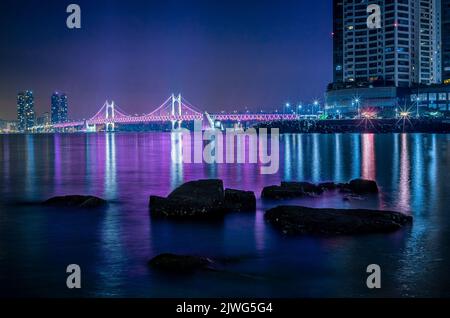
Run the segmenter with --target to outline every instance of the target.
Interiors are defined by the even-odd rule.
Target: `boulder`
[[[149,204],[152,216],[161,217],[215,217],[222,216],[226,211],[223,184],[222,180],[200,180],[185,183],[176,189],[166,198],[151,195]]]
[[[262,198],[279,200],[280,199],[285,199],[301,197],[307,195],[314,195],[323,193],[323,190],[318,186],[314,184],[307,182],[281,182],[280,186],[273,185],[264,188],[261,194]]]
[[[372,180],[358,179],[354,179],[356,180],[351,180],[349,184],[348,185],[348,189],[357,194],[375,194],[379,192],[379,190],[376,182]]]
[[[94,196],[72,195],[68,195],[66,196],[59,196],[51,198],[43,202],[43,205],[50,206],[59,207],[82,208],[88,209],[93,208],[97,208],[102,207],[107,205],[107,201],[103,199]]]
[[[225,206],[228,211],[236,212],[247,211],[252,212],[256,211],[256,198],[255,194],[251,191],[244,191],[232,189],[225,189]]]
[[[280,206],[266,211],[265,218],[266,220],[284,233],[289,235],[298,234],[313,234],[336,235],[364,234],[375,233],[384,233],[396,231],[405,225],[412,222],[412,217],[397,212],[359,209],[352,210],[338,209],[320,209],[297,206]]]
[[[213,263],[213,261],[209,259],[204,257],[185,255],[179,255],[167,253],[165,254],[161,254],[157,256],[150,260],[148,264],[153,268],[165,271],[180,273],[189,273],[194,272],[200,270],[208,270]]]

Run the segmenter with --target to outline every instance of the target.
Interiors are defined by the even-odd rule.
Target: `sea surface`
[[[176,135],[169,133],[101,133],[97,134],[0,135],[0,297],[309,297],[450,297],[450,136],[427,134],[388,134],[380,135],[338,134],[334,135],[304,134],[282,135],[280,139],[280,169],[275,175],[262,175],[259,164],[183,164],[172,162],[171,155],[179,150]],[[376,179],[381,189],[380,195],[343,201],[343,194],[332,192],[319,197],[286,201],[282,203],[321,207],[386,209],[411,214],[415,223],[393,234],[335,237],[285,237],[264,221],[264,211],[278,203],[259,200],[262,188],[283,181],[328,181],[345,182],[358,177]],[[204,178],[222,178],[226,187],[255,191],[258,199],[257,213],[230,213],[224,220],[215,222],[179,222],[151,219],[148,204],[150,195],[165,195],[184,182]],[[200,255],[222,260],[222,272],[200,272],[188,276],[164,274],[149,268],[147,263],[152,257],[165,252]],[[67,194],[93,194],[111,201],[105,211],[82,211],[45,208],[37,203],[53,196]],[[70,264],[79,264],[82,275],[82,289],[70,291],[66,286],[66,267]],[[366,285],[368,264],[379,264],[382,270],[382,289],[370,291]]]

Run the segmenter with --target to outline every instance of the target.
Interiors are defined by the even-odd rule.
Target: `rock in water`
[[[250,191],[244,191],[232,189],[225,189],[225,205],[227,210],[235,212],[246,211],[252,212],[256,211],[256,197],[254,193]]]
[[[226,211],[224,189],[222,180],[200,180],[185,183],[175,190],[166,198],[155,196],[150,196],[150,208],[152,216],[161,217],[213,217],[222,216]]]
[[[334,190],[338,187],[337,186],[334,182],[322,182],[324,183],[320,183],[318,186],[323,190],[329,191]]]
[[[356,180],[351,180],[347,187],[350,190],[354,193],[359,194],[375,194],[379,192],[379,190],[376,182],[372,180],[358,179],[354,179]]]
[[[210,259],[203,257],[194,256],[186,255],[180,255],[172,254],[166,253],[168,254],[161,254],[155,257],[149,261],[149,266],[158,269],[166,271],[181,273],[193,272],[199,270],[208,270],[213,263]]]
[[[334,235],[343,234],[358,234],[383,233],[396,231],[405,225],[412,222],[412,217],[396,212],[359,209],[354,210],[336,209],[319,209],[297,206],[279,206],[266,212],[265,219],[286,234],[330,234]]]
[[[285,199],[301,197],[307,195],[321,194],[324,191],[320,187],[314,184],[306,182],[282,182],[280,186],[273,186],[265,187],[262,192],[261,197],[267,199],[275,199],[273,200]]]
[[[59,196],[51,198],[42,203],[43,205],[59,207],[83,208],[89,209],[90,208],[97,208],[102,207],[107,205],[107,201],[103,199],[94,196],[72,195],[66,196]]]

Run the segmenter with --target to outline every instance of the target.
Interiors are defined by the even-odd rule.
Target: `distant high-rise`
[[[18,93],[17,100],[18,127],[19,132],[25,132],[35,125],[34,99],[32,91],[24,91]]]
[[[442,39],[442,79],[445,84],[450,84],[450,0],[442,0],[442,27],[441,31]]]
[[[439,83],[441,79],[441,54],[440,50],[441,42],[441,0],[334,0],[334,68],[335,82],[380,82],[399,87],[407,87],[416,83],[427,84]],[[369,29],[367,25],[368,14],[367,9],[370,4],[380,5],[381,11],[381,28]],[[342,73],[340,73],[340,61],[342,61]]]
[[[66,122],[68,118],[68,106],[67,97],[65,94],[61,94],[57,92],[56,92],[52,95],[51,100],[51,121],[53,124]]]

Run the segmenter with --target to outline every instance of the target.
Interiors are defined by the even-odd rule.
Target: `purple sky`
[[[0,5],[0,118],[12,119],[16,118],[16,95],[19,90],[34,90],[37,114],[50,110],[50,94],[54,91],[66,92],[69,97],[69,116],[73,119],[91,117],[107,99],[112,100],[129,113],[148,113],[159,105],[173,92],[180,93],[195,106],[213,113],[222,110],[231,111],[235,109],[274,109],[287,102],[309,102],[316,97],[322,99],[326,86],[332,80],[332,14],[331,1],[289,0],[197,0],[121,1],[107,0],[86,1],[1,0]],[[66,5],[77,2],[82,8],[82,30],[70,30],[66,28]]]

